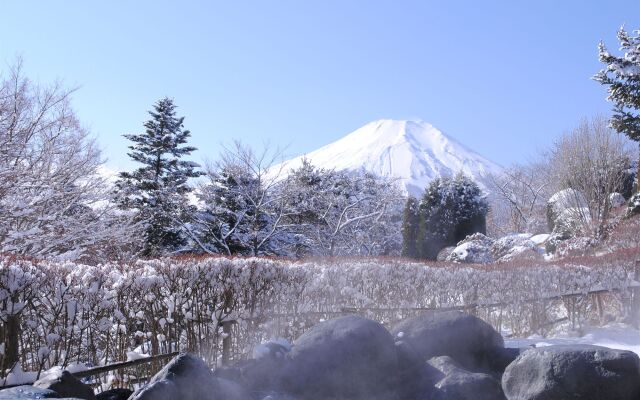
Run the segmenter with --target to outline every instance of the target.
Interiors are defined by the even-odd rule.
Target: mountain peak
[[[317,150],[285,162],[284,171],[300,167],[303,157],[309,160],[317,167],[339,170],[366,170],[380,176],[398,178],[405,193],[419,197],[430,181],[438,177],[449,176],[462,172],[472,177],[485,189],[485,180],[489,174],[499,172],[502,168],[476,153],[442,132],[429,123],[421,121],[383,119],[370,122],[340,139]]]

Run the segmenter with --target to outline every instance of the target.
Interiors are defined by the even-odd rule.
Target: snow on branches
[[[630,286],[635,285],[632,262],[618,260],[610,265],[590,266],[570,264],[475,266],[445,265],[431,266],[416,262],[372,259],[293,262],[260,258],[196,258],[146,260],[127,265],[111,264],[92,266],[67,262],[33,262],[5,256],[0,258],[0,337],[3,351],[0,357],[5,371],[19,361],[23,370],[43,370],[56,365],[66,366],[72,363],[99,365],[128,358],[130,352],[153,354],[184,350],[200,353],[213,364],[219,360],[223,336],[222,322],[235,320],[234,337],[242,354],[251,354],[253,346],[270,337],[294,338],[319,320],[355,310],[384,323],[393,322],[425,308],[472,307],[479,305],[484,318],[497,327],[528,334],[537,329],[531,324],[554,319],[563,303],[537,299],[567,294],[581,294],[596,290],[616,288],[610,295],[611,307],[624,316],[623,301]],[[566,309],[566,314],[575,313],[575,307]],[[588,311],[588,300],[580,305]]]

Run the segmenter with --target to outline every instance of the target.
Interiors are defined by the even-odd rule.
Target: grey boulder
[[[33,386],[27,385],[23,385],[16,387],[0,390],[0,400],[22,400],[35,399],[56,398],[60,398],[59,394],[51,390],[47,389],[38,388]]]
[[[367,400],[378,399],[391,400],[395,399],[395,372],[398,366],[396,351],[392,337],[382,325],[374,321],[358,316],[347,316],[323,322],[310,329],[296,340],[289,355],[289,361],[283,374],[283,387],[288,394],[307,400],[334,399]]]
[[[83,383],[77,378],[67,371],[62,371],[61,373],[48,375],[37,381],[33,384],[34,387],[52,390],[57,393],[61,397],[70,397],[88,400],[95,400],[95,395],[93,389],[89,386]]]
[[[487,323],[477,317],[457,311],[449,312],[428,312],[402,321],[393,327],[391,331],[396,342],[404,342],[415,351],[415,356],[420,358],[424,362],[434,357],[443,356],[450,356],[464,368],[473,371],[492,372],[496,369],[493,365],[496,353],[501,352],[504,347],[503,337]]]
[[[431,397],[439,400],[504,400],[505,398],[501,388],[500,382],[488,374],[471,372],[464,369],[449,356],[441,356],[429,360],[427,363],[441,373],[441,377],[434,385],[436,390],[431,395]]]
[[[129,399],[134,400],[170,400],[174,399],[191,400],[245,400],[250,397],[243,389],[233,382],[215,377],[210,369],[203,360],[193,355],[186,353],[176,357],[152,378],[146,386],[133,394]]]
[[[507,367],[502,378],[502,387],[508,400],[554,400],[571,399],[594,400],[604,399],[613,400],[636,400],[640,394],[640,361],[637,355],[633,352],[588,345],[565,345],[534,348],[525,351]]]
[[[124,388],[116,388],[114,389],[106,390],[96,395],[96,400],[126,400],[130,397],[133,392],[132,390]]]

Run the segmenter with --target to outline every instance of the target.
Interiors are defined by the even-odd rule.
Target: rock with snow
[[[629,200],[627,209],[626,214],[627,217],[629,217],[640,214],[640,192],[637,193],[633,195],[632,195],[630,199]]]
[[[33,386],[39,388],[52,390],[59,394],[60,397],[70,397],[88,400],[95,400],[95,395],[93,389],[89,386],[83,383],[77,378],[67,371],[60,371],[60,373],[53,374],[48,374],[34,383]]]
[[[471,177],[484,189],[487,185],[489,174],[501,174],[502,168],[471,150],[431,125],[420,121],[380,120],[369,123],[340,139],[317,150],[285,162],[273,168],[274,171],[281,171],[285,174],[289,171],[300,167],[305,158],[315,166],[327,169],[355,171],[364,170],[378,176],[398,179],[404,192],[419,198],[431,181],[438,177],[453,176],[459,172]]]
[[[561,212],[555,222],[554,228],[548,239],[545,243],[545,247],[548,253],[554,253],[560,243],[572,238],[579,237],[580,235],[590,223],[591,219],[589,211],[587,208],[568,208]]]
[[[484,264],[493,262],[494,258],[491,249],[494,241],[481,233],[475,233],[460,241],[448,257],[446,261],[461,263],[473,263]]]
[[[528,240],[519,245],[512,247],[508,252],[495,261],[501,262],[524,261],[544,261],[544,250],[541,248],[535,245],[532,241]]]
[[[513,234],[501,237],[494,241],[491,246],[491,251],[494,258],[498,259],[504,256],[510,252],[514,247],[520,246],[527,245],[527,242],[530,242],[531,234],[521,233],[523,234]]]
[[[102,392],[96,395],[96,400],[126,400],[130,397],[133,392],[132,390],[124,388],[116,388],[114,389],[110,389]]]
[[[457,246],[447,246],[438,252],[436,259],[436,261],[447,261],[448,257],[449,257],[456,247]]]
[[[625,205],[626,201],[624,197],[621,193],[616,192],[609,194],[609,201],[612,208],[618,208]]]
[[[394,372],[399,368],[393,339],[387,330],[379,323],[362,317],[353,315],[329,320],[316,325],[297,339],[294,343],[284,377],[284,385],[287,393],[306,400],[337,399],[365,400],[380,399],[395,399],[395,379]]]
[[[533,236],[529,239],[536,245],[539,246],[544,245],[544,244],[548,239],[550,235],[551,234],[538,234]]]
[[[524,352],[512,363],[507,367],[502,379],[502,387],[508,400],[558,400],[571,399],[594,400],[636,400],[640,394],[640,361],[637,355],[631,351],[615,350],[597,346],[585,345],[569,345],[565,346],[549,346],[530,349]]]
[[[574,189],[564,189],[551,196],[547,203],[547,221],[550,232],[554,230],[557,220],[564,211],[568,209],[580,209],[587,208],[587,203],[586,199],[582,193]]]
[[[28,385],[24,385],[6,389],[0,390],[0,400],[26,400],[35,399],[56,398],[60,398],[59,394],[52,390],[40,388]]]
[[[454,360],[448,356],[439,356],[429,360],[427,363],[440,372],[441,377],[434,385],[436,389],[431,395],[430,398],[438,400],[500,400],[505,398],[499,381],[490,375],[484,373],[472,372],[468,371],[463,368]]]
[[[170,400],[174,399],[191,400],[245,400],[249,398],[248,393],[235,383],[215,377],[212,371],[201,358],[185,353],[177,356],[155,375],[147,385],[133,394],[129,399],[134,400]]]
[[[492,358],[504,348],[503,337],[484,321],[474,316],[458,311],[450,311],[448,312],[428,312],[412,318],[405,319],[394,326],[391,331],[396,342],[405,342],[423,362],[431,358],[439,356],[449,356],[458,362],[463,368],[475,371],[500,372],[495,370]]]

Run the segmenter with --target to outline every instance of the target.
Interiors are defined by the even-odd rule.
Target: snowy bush
[[[113,264],[90,266],[68,262],[37,262],[0,256],[0,320],[1,358],[4,372],[17,365],[24,371],[41,371],[56,365],[85,364],[89,366],[130,359],[132,354],[156,354],[174,351],[198,352],[213,365],[220,361],[223,339],[231,334],[232,358],[249,356],[257,344],[274,337],[293,339],[321,320],[355,312],[388,324],[428,309],[458,307],[477,313],[497,328],[519,334],[542,333],[550,321],[566,316],[579,325],[596,312],[588,291],[615,288],[598,307],[621,316],[631,312],[626,302],[629,287],[633,284],[633,255],[619,259],[613,258],[570,264],[502,264],[489,266],[449,264],[430,265],[398,259],[342,259],[294,262],[261,258],[191,258],[146,260],[127,265]],[[574,293],[580,299],[568,306],[560,295]],[[224,322],[232,322],[231,331],[222,331]]]

